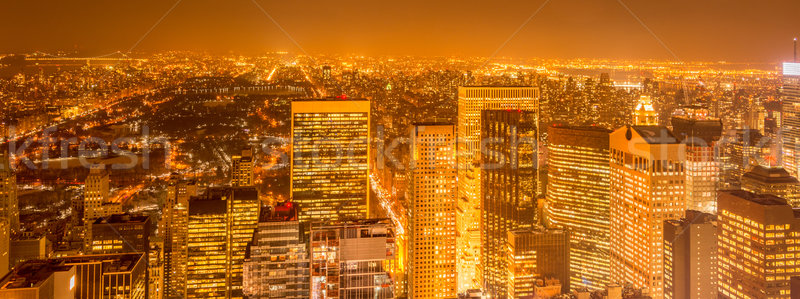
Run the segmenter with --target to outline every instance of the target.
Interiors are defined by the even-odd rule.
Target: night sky
[[[520,1],[453,1],[449,0],[367,1],[257,0],[300,46],[296,46],[251,0],[182,0],[133,50],[139,52],[170,50],[206,50],[218,53],[256,54],[271,51],[317,54],[410,55],[436,56],[441,55],[490,56],[543,4],[542,0]],[[510,57],[656,59],[752,62],[778,62],[792,57],[792,37],[800,34],[800,0],[741,1],[701,0],[656,1],[646,0],[623,0],[626,5],[662,40],[666,48],[616,0],[551,0],[497,55]],[[5,0],[0,6],[0,52],[10,53],[77,49],[88,55],[130,50],[176,1],[170,0],[116,1],[30,1]]]

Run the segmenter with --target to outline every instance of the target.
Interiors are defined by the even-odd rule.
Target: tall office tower
[[[570,231],[570,276],[569,284],[572,289],[588,288],[592,290],[600,290],[610,283],[610,204],[609,192],[610,176],[609,153],[609,130],[597,127],[549,127],[548,132],[549,143],[548,150],[548,172],[546,210],[547,227],[558,228]]]
[[[259,202],[257,189],[251,187],[225,187],[221,188],[210,188],[202,196],[190,198],[188,213],[188,224],[187,243],[188,247],[187,264],[187,277],[186,298],[220,297],[227,298],[243,298],[243,266],[247,245],[252,238],[259,219]]]
[[[768,194],[758,194],[741,190],[721,191],[719,197],[717,237],[718,280],[717,282],[720,298],[790,298],[790,277],[800,275],[800,269],[795,265],[800,264],[800,257],[796,254],[800,240],[800,217],[784,199]]]
[[[739,189],[741,186],[740,181],[743,174],[753,165],[757,165],[763,158],[763,147],[767,145],[762,144],[763,135],[756,130],[748,129],[739,129],[726,132],[720,141],[719,158],[722,173],[718,189]]]
[[[0,149],[0,221],[6,220],[9,224],[9,228],[13,231],[19,230],[19,216],[16,179],[16,174],[12,168],[11,169],[10,157],[6,151]]]
[[[695,299],[708,298],[715,298],[717,294],[716,281],[717,274],[716,269],[717,235],[716,220],[714,215],[697,211],[687,210],[684,218],[677,220],[667,220],[664,224],[664,298],[670,299],[677,298]]]
[[[638,288],[647,288],[652,297],[658,299],[663,298],[663,221],[682,218],[685,210],[684,175],[683,146],[667,127],[655,126],[625,126],[610,134],[611,178],[610,184],[611,262],[611,281],[631,283]]]
[[[153,237],[150,241],[148,268],[149,283],[148,284],[149,293],[148,298],[151,299],[162,299],[164,294],[164,277],[163,272],[164,268],[163,247],[163,240],[159,237]]]
[[[241,151],[241,154],[232,156],[231,158],[232,162],[231,173],[231,186],[254,186],[255,181],[254,178],[254,163],[253,150],[249,148]]]
[[[10,271],[12,267],[10,259],[10,231],[9,224],[4,222],[0,222],[0,278]]]
[[[337,298],[347,299],[352,298],[370,298],[385,299],[394,298],[394,283],[391,275],[394,257],[394,233],[390,219],[371,219],[346,222],[330,223],[312,223],[310,229],[311,283],[311,291],[310,298],[314,299]],[[432,281],[438,278],[431,277]]]
[[[800,150],[800,63],[794,62],[783,62],[783,79],[781,91],[782,112],[781,117],[781,126],[779,126],[779,133],[782,143],[782,153],[781,157],[783,166],[793,177],[800,177],[798,174],[798,169]]]
[[[478,159],[480,159],[481,110],[507,109],[532,111],[538,115],[539,103],[539,88],[527,86],[512,87],[473,86],[463,86],[458,88],[457,112],[458,154],[457,158],[458,172],[458,190],[459,194],[457,220],[459,229],[458,248],[459,276],[470,277],[479,277],[474,281],[459,280],[459,294],[471,289],[476,289],[481,287],[480,275],[477,266],[481,263],[472,258],[481,256],[481,252],[473,252],[481,248],[480,241],[481,201],[480,170],[474,169],[480,167]]]
[[[506,252],[506,245],[509,231],[525,227],[533,227],[535,220],[535,213],[522,213],[523,208],[535,206],[535,187],[538,180],[537,149],[537,116],[534,111],[516,110],[482,110],[481,115],[481,137],[483,149],[481,151],[481,234],[481,271],[483,278],[484,290],[494,296],[507,297],[508,275],[508,264]]]
[[[188,213],[190,197],[197,196],[198,190],[196,181],[184,179],[177,175],[172,175],[167,187],[167,195],[165,200],[159,229],[162,233],[164,244],[164,297],[171,298],[177,297],[182,298],[186,293],[186,271],[188,248]]]
[[[149,242],[151,227],[150,217],[146,215],[115,214],[107,217],[97,219],[93,222],[92,227],[91,254],[125,253],[132,252],[148,254],[150,246]]]
[[[466,194],[466,197],[459,196],[457,204],[456,227],[457,225],[457,246],[456,250],[457,256],[457,261],[456,266],[458,275],[457,276],[459,294],[472,290],[478,289],[482,282],[482,276],[479,272],[480,261],[481,257],[481,235],[480,230],[481,212],[479,202],[477,207],[472,208],[473,203],[469,202],[468,199],[476,197],[480,198],[480,179],[481,171],[480,166],[475,163],[475,166],[467,170],[464,177],[459,178],[458,185],[458,190],[459,194]],[[469,190],[460,189],[463,187]]]
[[[673,132],[685,145],[686,152],[685,163],[685,190],[687,205],[687,209],[713,214],[716,210],[716,193],[720,172],[720,167],[715,155],[715,147],[722,135],[722,123],[720,119],[711,117],[708,109],[695,106],[689,106],[678,110],[671,120]]]
[[[369,214],[369,164],[368,153],[370,133],[370,102],[366,100],[353,100],[341,97],[316,100],[296,100],[292,102],[292,162],[290,186],[292,201],[299,206],[299,221],[305,226],[314,221],[334,221],[346,219],[360,219],[367,218]]]
[[[302,235],[296,213],[292,203],[278,204],[272,211],[263,209],[260,219],[252,240],[248,247],[248,253],[244,263],[244,271],[243,292],[249,298],[308,298],[310,291],[309,287],[310,267],[306,243],[301,240]]]
[[[507,255],[509,260],[508,298],[533,298],[536,281],[543,280],[557,279],[561,284],[556,293],[557,294],[567,293],[569,289],[570,237],[568,231],[557,229],[528,228],[510,231],[508,235]]]
[[[747,191],[759,194],[770,194],[785,199],[787,203],[796,208],[800,208],[800,184],[796,178],[791,176],[787,171],[780,167],[766,167],[758,165],[752,167],[741,177],[741,189]]]
[[[653,107],[650,96],[642,95],[639,100],[634,110],[634,116],[633,125],[640,126],[654,126],[658,125],[658,117],[656,112]]]
[[[426,123],[428,124],[416,124],[411,130],[411,174],[410,195],[408,199],[409,221],[409,244],[408,255],[409,295],[414,298],[455,298],[457,293],[456,250],[456,215],[457,185],[455,127],[451,124]]]
[[[150,217],[146,215],[116,214],[96,219],[91,225],[91,236],[89,252],[93,254],[132,253],[143,253],[145,262],[149,263],[150,235],[151,227]],[[149,273],[145,274],[147,282],[145,292],[149,293]]]
[[[85,181],[84,202],[84,213],[85,221],[92,221],[100,217],[107,216],[104,206],[108,201],[110,189],[109,188],[109,173],[102,167],[92,167]]]
[[[76,279],[74,284],[75,298],[99,299],[104,298],[116,298],[143,299],[147,298],[147,261],[143,253],[124,253],[122,254],[94,255],[84,255],[59,258],[52,260],[67,266],[74,266]]]

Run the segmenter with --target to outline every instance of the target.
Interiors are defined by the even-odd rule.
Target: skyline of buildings
[[[128,152],[96,153],[89,160],[102,167],[86,169],[69,156],[82,153],[81,144],[66,144],[65,157],[49,158],[39,150],[22,150],[9,161],[17,166],[10,189],[19,197],[20,230],[0,236],[0,259],[23,248],[22,240],[53,240],[53,246],[19,264],[93,257],[97,253],[131,252],[144,254],[140,261],[121,259],[128,283],[110,285],[104,292],[139,298],[306,298],[451,298],[467,296],[501,298],[585,296],[591,293],[622,297],[669,298],[774,294],[785,299],[790,270],[789,251],[764,263],[775,284],[729,270],[751,267],[721,255],[723,241],[728,257],[793,240],[791,233],[767,238],[762,247],[740,240],[754,240],[739,228],[735,206],[721,211],[723,198],[735,188],[779,196],[781,213],[789,213],[799,191],[797,180],[781,167],[780,116],[780,94],[775,93],[781,77],[737,72],[677,72],[629,82],[612,79],[616,74],[569,76],[544,69],[507,64],[476,68],[470,61],[358,58],[320,57],[320,61],[286,56],[274,62],[271,57],[173,60],[128,61],[128,68],[102,65],[123,73],[140,67],[145,72],[174,68],[172,76],[157,76],[162,87],[62,123],[59,138],[79,134],[108,138],[141,133],[147,137],[129,139],[120,145]],[[23,86],[51,86],[44,72],[17,80]],[[26,158],[36,165],[68,165],[63,168],[26,170]],[[42,266],[43,282],[64,273]],[[728,221],[718,235],[711,216]],[[133,169],[113,167],[139,156]],[[26,109],[39,110],[39,103],[26,102]],[[697,218],[695,209],[712,215]],[[76,277],[89,274],[76,268]]]

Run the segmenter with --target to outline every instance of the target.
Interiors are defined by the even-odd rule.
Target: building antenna
[[[793,57],[793,62],[797,62],[797,37],[795,37],[793,41],[794,46]]]

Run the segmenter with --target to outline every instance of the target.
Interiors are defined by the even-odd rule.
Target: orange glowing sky
[[[133,51],[192,50],[202,49],[215,52],[260,53],[276,50],[311,54],[334,53],[373,55],[442,55],[491,56],[546,0],[514,1],[504,0],[486,1],[418,0],[400,1],[331,1],[309,0],[277,1],[255,0],[285,29],[286,35],[250,0],[182,0],[169,14],[165,14],[177,0],[107,1],[31,1],[4,1],[0,15],[0,52],[29,52],[35,50],[77,49],[84,53],[100,54],[118,50],[126,51],[136,45]],[[660,1],[640,0],[622,0],[634,14],[630,14],[618,0],[551,0],[499,51],[498,56],[561,58],[633,58],[759,62],[776,62],[791,58],[791,38],[800,33],[800,0],[751,1],[693,0]],[[638,17],[654,34],[649,32],[633,15]],[[295,45],[287,34],[301,46]]]

